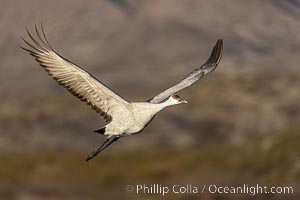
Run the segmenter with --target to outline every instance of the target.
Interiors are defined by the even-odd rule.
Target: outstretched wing
[[[115,93],[102,83],[86,71],[59,55],[50,45],[45,35],[44,30],[41,24],[41,34],[35,25],[36,39],[27,29],[28,36],[32,39],[32,44],[23,38],[24,42],[31,48],[20,47],[22,48],[30,53],[35,59],[48,73],[51,76],[61,85],[65,87],[72,94],[88,104],[108,122],[112,121],[113,114],[117,112],[121,109],[124,109],[128,103],[128,102]]]
[[[185,77],[185,78],[175,85],[168,89],[167,89],[151,99],[147,101],[149,102],[154,103],[160,103],[171,95],[185,88],[190,86],[200,79],[202,77],[213,71],[218,65],[222,55],[223,47],[223,41],[222,39],[218,39],[216,43],[208,60],[201,66],[197,68]]]

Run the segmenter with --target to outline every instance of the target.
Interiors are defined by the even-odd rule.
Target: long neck
[[[178,104],[173,102],[167,100],[167,101],[157,104],[156,105],[157,109],[158,107],[158,111],[159,111],[167,107]]]

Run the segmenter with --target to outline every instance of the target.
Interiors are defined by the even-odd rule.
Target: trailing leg
[[[108,138],[107,138],[101,146],[96,150],[92,152],[87,156],[86,161],[88,161],[95,157],[96,156],[102,151],[109,146],[114,142],[118,140],[121,137],[119,136],[112,136]]]

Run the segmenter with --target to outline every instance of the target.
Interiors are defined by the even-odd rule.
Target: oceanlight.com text
[[[244,194],[252,196],[260,194],[294,194],[294,188],[290,186],[265,186],[257,184],[253,185],[244,184],[239,186],[233,186],[217,185],[213,184],[209,185],[202,185],[202,186],[190,184],[176,184],[172,185],[154,184],[139,184],[135,185],[126,185],[124,190],[128,193],[145,194],[151,194],[166,195],[171,193],[174,194],[199,194],[203,193],[218,194]]]

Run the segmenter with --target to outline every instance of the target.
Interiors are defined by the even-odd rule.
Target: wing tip
[[[222,56],[223,48],[223,40],[222,38],[218,38],[218,39],[214,46],[210,56],[206,63],[205,62],[205,66],[213,66],[217,67],[217,66],[219,63]]]
[[[215,65],[218,65],[221,59],[223,52],[223,39],[221,38],[219,38],[217,42],[218,51],[217,55],[217,59],[215,63],[217,64]]]
[[[29,31],[28,27],[25,27],[27,35],[29,38],[29,40],[24,39],[24,38],[21,34],[20,37],[24,43],[31,48],[30,50],[34,52],[44,53],[46,52],[53,51],[55,52],[51,45],[50,44],[46,36],[42,22],[39,29],[36,22],[34,25],[34,30],[33,33],[31,31]],[[35,34],[32,34],[34,33],[35,31]],[[26,50],[23,48],[22,48],[22,49]],[[29,50],[28,48],[27,50]]]

